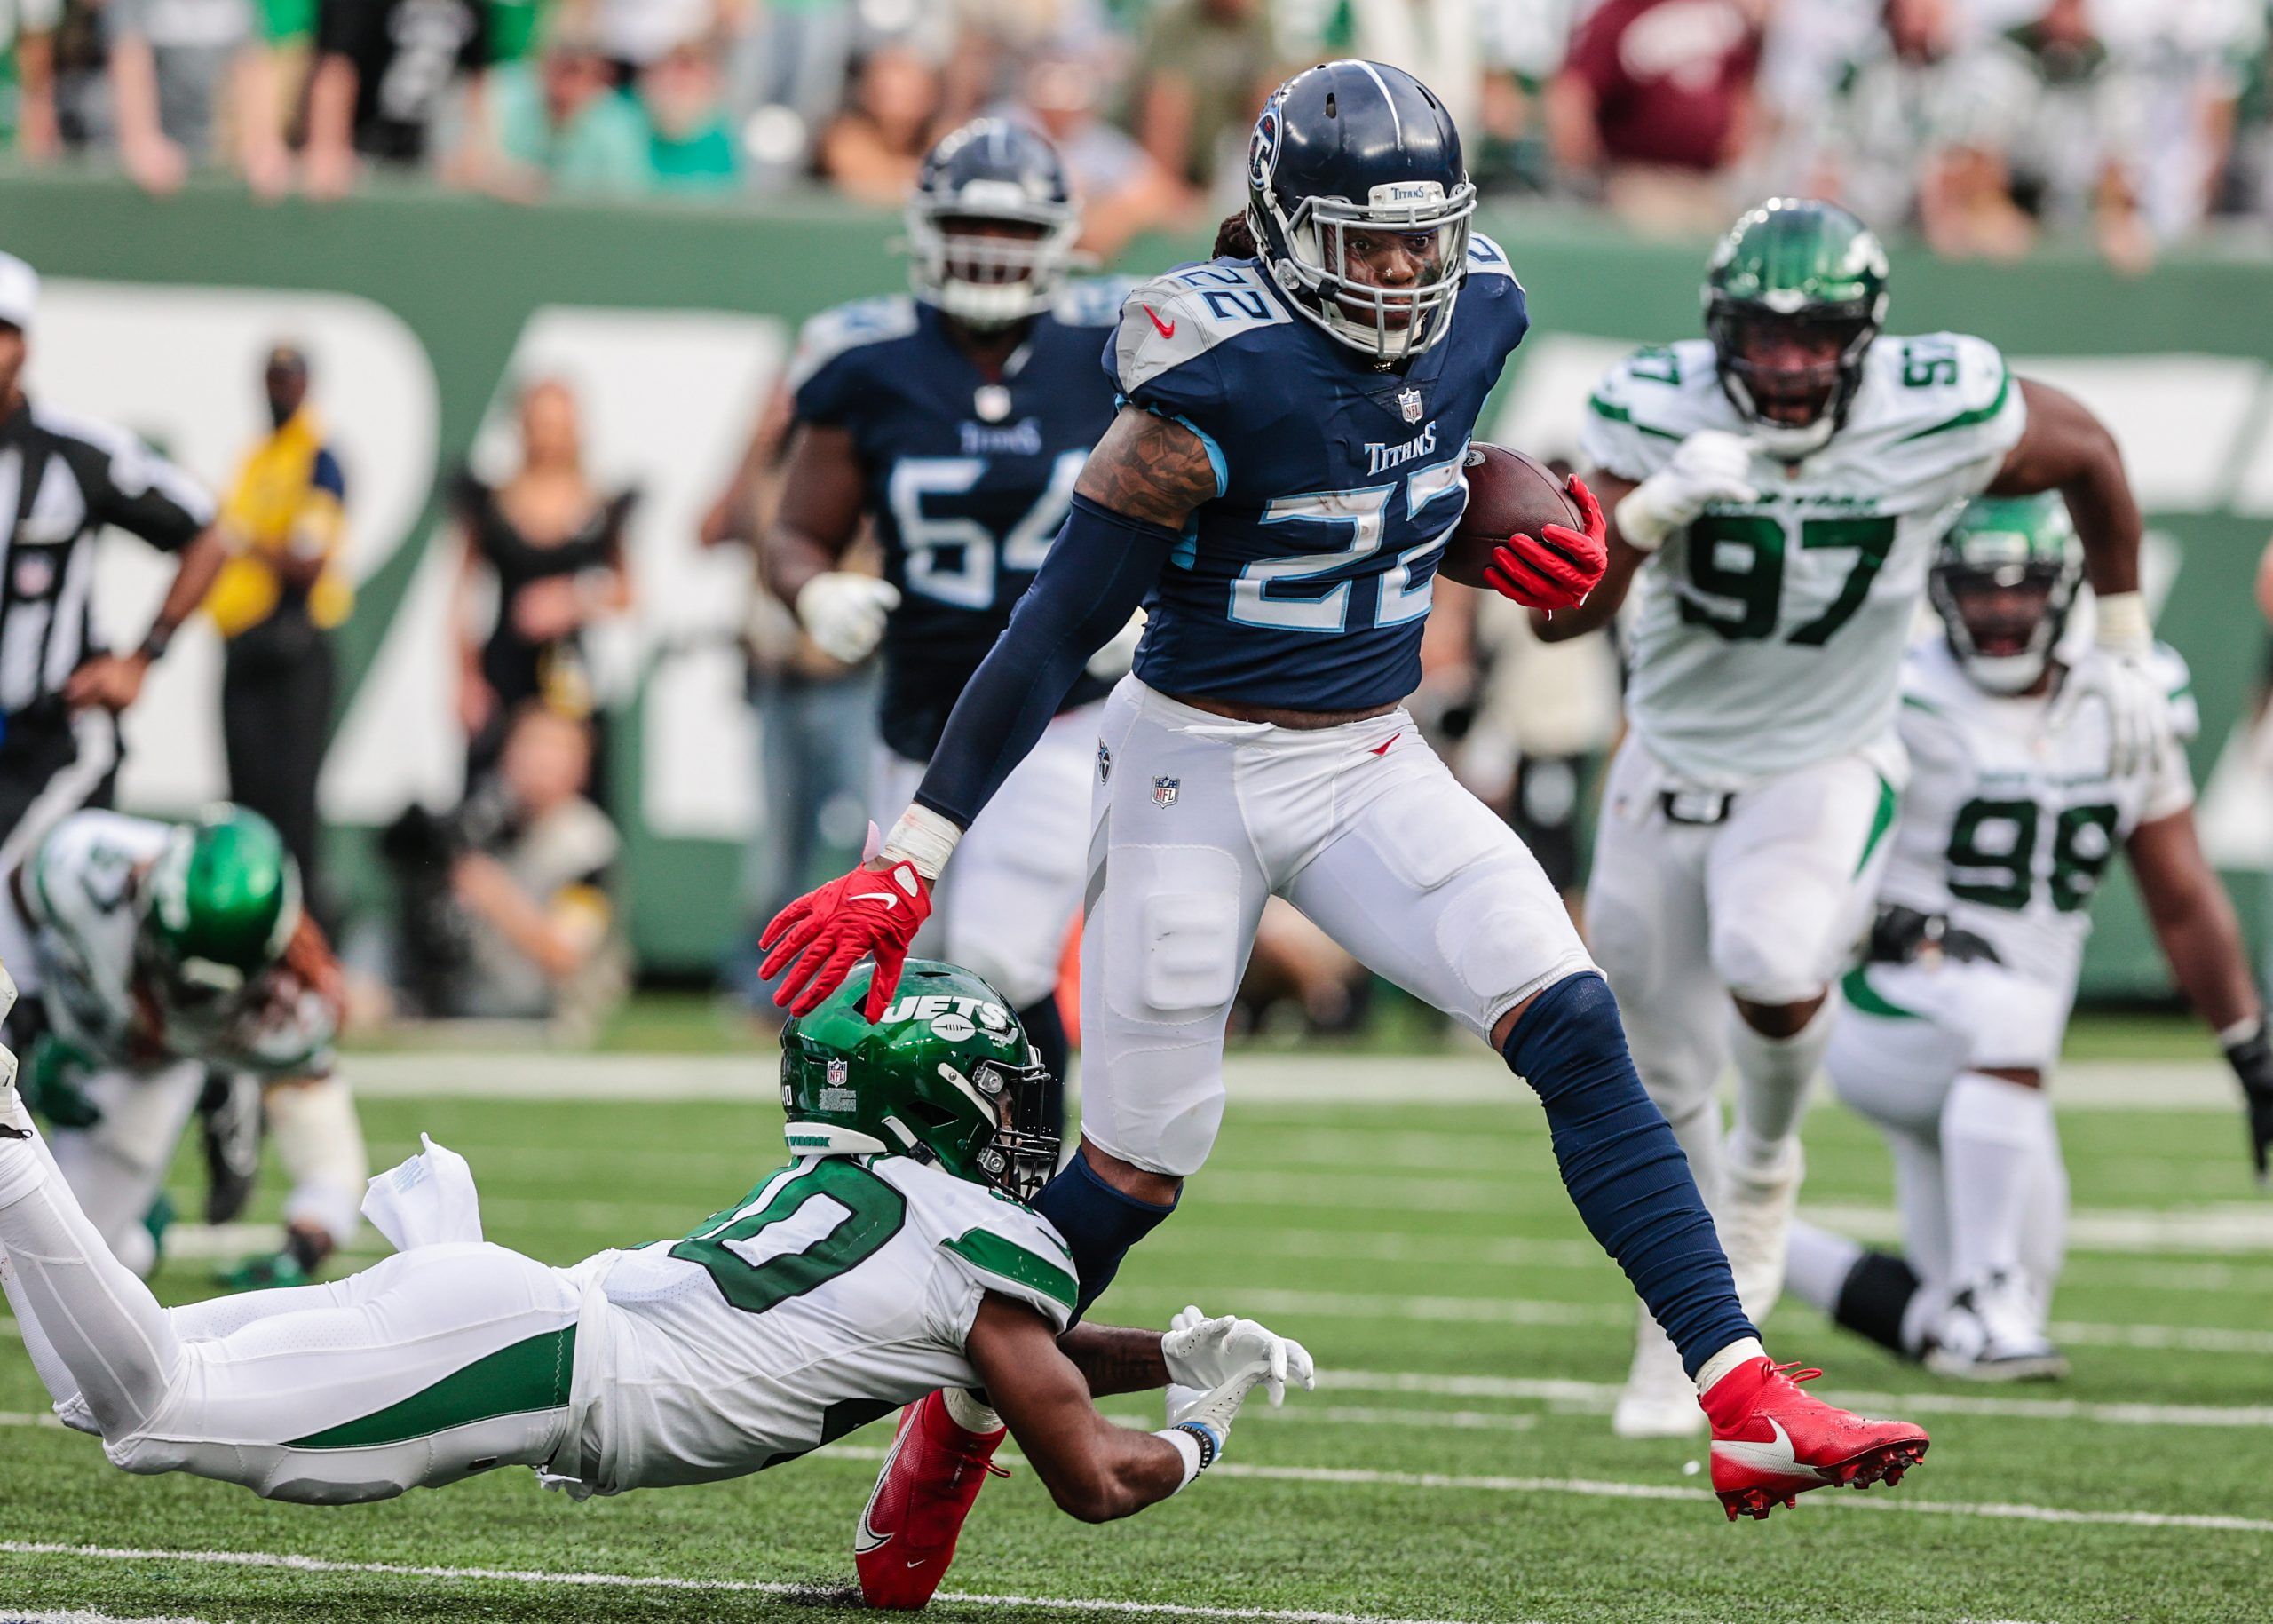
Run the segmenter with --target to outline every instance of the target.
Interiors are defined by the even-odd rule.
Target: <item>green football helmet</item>
[[[222,804],[175,829],[145,884],[136,953],[154,990],[165,1006],[181,1012],[210,1011],[228,1004],[282,955],[301,922],[302,904],[298,870],[274,826],[256,812]]]
[[[2008,694],[2024,693],[2037,684],[2061,640],[2082,576],[2081,551],[2065,502],[2056,491],[2024,496],[1979,498],[1968,503],[1940,543],[1929,575],[1929,598],[1942,620],[1950,648],[1971,679],[1988,691]]]
[[[1883,325],[1888,299],[1889,263],[1881,242],[1858,218],[1834,204],[1812,199],[1776,198],[1746,212],[1723,238],[1712,257],[1703,293],[1705,321],[1723,390],[1772,455],[1795,460],[1822,448],[1838,432],[1861,384],[1865,357]]]
[[[860,1011],[875,967],[864,962],[821,1005],[783,1027],[781,1081],[788,1145],[799,1155],[901,1153],[1028,1202],[1056,1171],[1059,1139],[1046,1125],[1049,1077],[1007,1002],[980,977],[937,961],[909,959],[883,1018],[871,1025]]]

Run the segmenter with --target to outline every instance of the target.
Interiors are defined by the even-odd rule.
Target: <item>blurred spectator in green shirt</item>
[[[719,193],[733,189],[741,179],[738,151],[723,102],[721,75],[715,48],[708,39],[680,44],[642,69],[638,81],[638,97],[649,125],[649,161],[658,189],[679,194]]]

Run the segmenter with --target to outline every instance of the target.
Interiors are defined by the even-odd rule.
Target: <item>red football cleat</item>
[[[1775,1504],[1794,1505],[1798,1493],[1831,1485],[1863,1488],[1882,1482],[1891,1486],[1926,1454],[1930,1441],[1925,1430],[1907,1422],[1868,1420],[1837,1408],[1801,1391],[1796,1384],[1819,1376],[1821,1371],[1774,1364],[1762,1356],[1724,1376],[1701,1399],[1712,1424],[1712,1483],[1731,1521],[1742,1515],[1765,1519]]]
[[[1006,1435],[1006,1428],[978,1435],[959,1426],[946,1412],[943,1393],[936,1390],[903,1410],[893,1444],[856,1530],[855,1557],[863,1597],[871,1609],[918,1610],[928,1604],[952,1562],[961,1529],[988,1475],[1007,1477],[1010,1471],[991,1459]]]

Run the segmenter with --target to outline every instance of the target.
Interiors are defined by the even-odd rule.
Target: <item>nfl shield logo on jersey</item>
[[[1416,424],[1422,420],[1424,408],[1422,392],[1416,388],[1406,388],[1399,392],[1397,398],[1405,423]]]
[[[1180,779],[1170,776],[1160,776],[1152,780],[1152,797],[1157,806],[1165,809],[1176,804],[1180,789]]]

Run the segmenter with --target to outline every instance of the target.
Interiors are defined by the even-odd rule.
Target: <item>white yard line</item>
[[[1299,1314],[1329,1318],[1564,1327],[1630,1325],[1635,1311],[1630,1304],[1582,1303],[1510,1297],[1473,1297],[1299,1291],[1263,1287],[1209,1287],[1209,1294],[1253,1313]],[[2055,1322],[2047,1328],[2054,1340],[2079,1346],[2121,1347],[2253,1355],[2273,1354],[2273,1332],[2215,1327]],[[1168,1292],[1129,1286],[1122,1293],[1145,1300],[1167,1298]]]
[[[748,1055],[617,1055],[403,1051],[351,1053],[345,1067],[358,1090],[369,1097],[684,1101],[736,1100],[764,1105],[779,1097],[770,1045],[753,1043]],[[1411,1109],[1445,1105],[1507,1105],[1534,1111],[1537,1098],[1496,1058],[1477,1048],[1434,1055],[1288,1054],[1233,1053],[1225,1063],[1227,1083],[1233,1102],[1275,1105],[1382,1105]],[[2237,1105],[2231,1075],[2213,1058],[2192,1061],[2090,1061],[2063,1066],[2053,1089],[2061,1110],[2233,1111]]]
[[[57,1556],[111,1562],[168,1561],[313,1573],[353,1573],[429,1579],[499,1581],[575,1588],[712,1593],[740,1593],[803,1599],[828,1598],[842,1592],[806,1584],[671,1576],[344,1561],[269,1552],[127,1548],[0,1540],[0,1555]],[[1113,1614],[1158,1615],[1232,1620],[1266,1620],[1277,1624],[1442,1624],[1438,1621],[1323,1611],[1235,1607],[1078,1597],[1048,1597],[942,1590],[935,1600],[987,1607],[1043,1609]]]
[[[2273,1406],[2227,1406],[2103,1402],[1934,1392],[1891,1393],[1828,1388],[1820,1395],[1847,1406],[1879,1413],[1972,1415],[2134,1426],[2167,1426],[2223,1429],[2273,1429]],[[1609,1414],[1621,1390],[1620,1384],[1546,1378],[1446,1375],[1425,1373],[1339,1370],[1328,1367],[1319,1374],[1322,1390],[1540,1402],[1559,1409]]]

